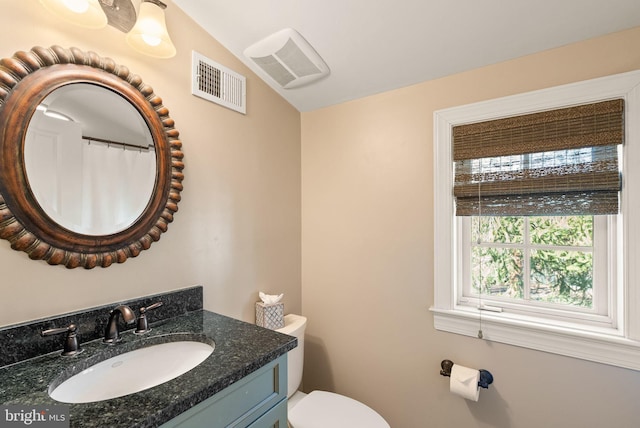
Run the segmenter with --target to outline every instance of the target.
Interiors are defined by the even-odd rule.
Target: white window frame
[[[640,371],[640,253],[640,168],[636,168],[640,161],[640,70],[630,72],[437,111],[434,115],[434,305],[429,309],[433,312],[435,329],[477,338],[481,316],[483,339],[489,340],[632,369]],[[625,143],[623,147],[623,178],[619,219],[616,229],[618,240],[617,270],[620,274],[615,281],[617,288],[611,300],[611,312],[616,319],[608,327],[515,313],[480,311],[475,307],[458,304],[459,286],[458,240],[456,233],[453,194],[452,127],[459,125],[601,101],[622,97],[625,101]]]
[[[600,327],[614,327],[618,322],[615,303],[616,295],[609,291],[617,289],[617,268],[616,258],[617,237],[616,230],[617,216],[594,216],[593,227],[594,232],[592,249],[593,259],[593,308],[584,308],[544,302],[487,295],[474,296],[471,287],[471,251],[473,244],[471,240],[471,216],[456,217],[454,224],[457,228],[458,264],[456,283],[461,285],[457,288],[457,304],[461,306],[488,306],[494,308],[507,310],[512,313],[538,316],[552,320],[576,319],[579,324],[588,324]],[[500,248],[522,248],[526,265],[528,260],[527,251],[538,245],[524,243],[496,244]],[[584,248],[561,245],[557,247],[578,251]],[[525,229],[523,236],[526,242],[528,233]],[[554,246],[545,246],[552,250]]]

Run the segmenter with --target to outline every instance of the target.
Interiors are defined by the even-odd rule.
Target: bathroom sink
[[[101,401],[119,397],[148,389],[173,379],[200,365],[213,351],[214,347],[210,344],[197,341],[182,340],[172,342],[153,345],[123,353],[96,364],[69,378],[50,391],[49,395],[57,401],[65,403],[85,403]]]

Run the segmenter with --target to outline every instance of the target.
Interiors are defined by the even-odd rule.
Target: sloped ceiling
[[[244,57],[243,51],[252,44],[283,28],[294,28],[311,44],[329,66],[331,73],[327,78],[302,88],[284,89],[267,77],[263,79],[300,111],[309,111],[370,95],[449,75],[633,27],[640,26],[640,0],[374,0],[244,0],[240,1],[218,0],[174,0],[174,4],[188,14],[217,40],[259,75],[264,76],[253,62]]]

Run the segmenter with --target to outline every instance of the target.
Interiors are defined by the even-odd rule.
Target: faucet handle
[[[68,327],[56,328],[45,330],[41,332],[41,336],[44,337],[57,334],[66,333],[66,336],[63,350],[61,354],[63,356],[72,356],[82,352],[82,349],[80,348],[77,336],[77,326],[74,324],[70,324]]]
[[[137,321],[137,327],[134,333],[139,334],[143,334],[152,331],[148,324],[148,321],[146,316],[146,312],[154,309],[158,307],[162,306],[163,302],[157,302],[147,307],[140,307],[140,315]]]
[[[163,302],[159,301],[147,307],[141,307],[140,309],[140,313],[143,314],[148,311],[154,309],[163,305]]]

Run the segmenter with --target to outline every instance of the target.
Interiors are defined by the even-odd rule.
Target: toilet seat
[[[348,397],[325,391],[313,391],[301,400],[289,412],[288,418],[292,428],[352,428],[356,427],[379,428],[390,428],[389,424],[375,411],[362,403]]]

